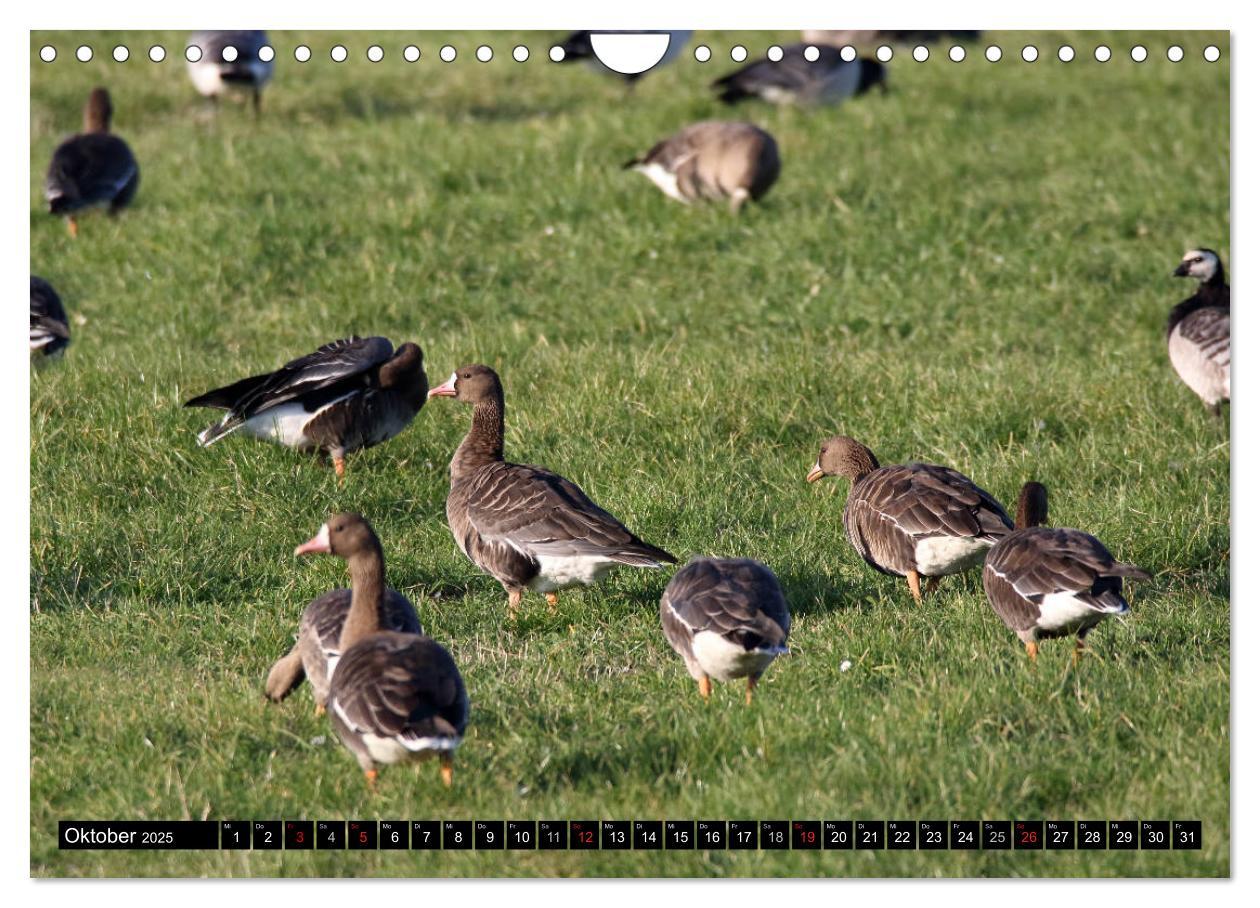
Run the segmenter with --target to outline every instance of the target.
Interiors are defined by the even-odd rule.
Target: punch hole
[[[1208,45],[1204,50],[1204,58],[1207,62],[1214,63],[1220,59],[1221,53],[1219,48],[1214,45]]]
[[[276,55],[274,48],[269,45],[264,45],[259,48],[258,55],[258,59],[264,63],[273,61]]]
[[[297,62],[303,63],[308,62],[311,58],[311,49],[305,45],[298,45],[294,51],[294,57]]]
[[[344,62],[348,57],[348,51],[346,47],[338,44],[333,46],[330,51],[330,58],[335,62],[339,63]]]
[[[155,63],[160,63],[164,61],[166,56],[166,52],[163,46],[159,45],[155,45],[149,48],[148,56],[151,61]]]
[[[450,45],[444,45],[439,52],[439,56],[442,61],[449,63],[454,61],[457,56],[456,48]]]
[[[966,55],[966,51],[962,46],[954,45],[949,50],[949,56],[950,60],[956,63],[964,62]]]
[[[89,62],[93,57],[93,49],[88,45],[80,45],[76,51],[76,58],[81,62]]]
[[[804,49],[803,54],[804,58],[809,62],[816,62],[820,56],[820,51],[815,45],[809,45]]]
[[[112,54],[114,61],[121,63],[126,62],[129,58],[129,49],[124,45],[118,45],[113,48]]]
[[[878,61],[886,63],[890,61],[893,57],[893,50],[891,46],[887,45],[882,45],[876,50],[876,55]]]
[[[372,45],[367,48],[366,56],[369,61],[375,63],[381,62],[384,57],[384,50],[378,45]]]
[[[202,57],[202,51],[200,47],[196,45],[190,45],[185,48],[185,57],[188,62],[195,63],[200,61]]]
[[[403,51],[403,56],[405,61],[414,63],[420,59],[421,53],[419,48],[414,45],[407,45]]]
[[[746,48],[742,45],[737,44],[732,47],[730,52],[730,56],[733,61],[739,63],[743,62],[747,59],[748,53]]]
[[[923,45],[919,45],[913,48],[912,55],[913,59],[918,62],[926,62],[929,58],[929,49]]]
[[[995,45],[987,46],[985,53],[986,59],[990,62],[997,62],[1001,60],[1002,56],[1002,51],[1000,47]]]
[[[1024,61],[1030,63],[1035,62],[1038,58],[1038,49],[1032,45],[1025,45],[1021,52],[1021,56]]]
[[[1109,47],[1105,45],[1100,45],[1095,48],[1094,55],[1095,59],[1099,62],[1108,62],[1111,57],[1111,51]]]
[[[231,63],[236,61],[239,55],[237,48],[231,45],[228,45],[223,48],[221,54],[223,62]]]
[[[50,45],[40,47],[39,56],[43,62],[48,63],[55,61],[57,54],[56,49]]]
[[[1059,48],[1057,54],[1060,61],[1065,63],[1072,62],[1075,57],[1075,51],[1070,45],[1064,45]]]
[[[1171,62],[1180,62],[1184,57],[1184,49],[1177,45],[1171,45],[1167,51],[1167,59]]]
[[[565,59],[565,52],[562,47],[553,45],[549,50],[549,57],[552,62],[559,63]]]
[[[512,54],[513,58],[516,62],[526,62],[529,58],[529,51],[527,47],[523,45],[517,45],[513,50]]]
[[[476,56],[479,61],[484,63],[492,60],[493,56],[493,51],[491,47],[487,45],[480,45],[476,51]]]
[[[1131,48],[1130,55],[1132,60],[1139,63],[1143,62],[1147,59],[1148,53],[1147,49],[1141,45],[1136,45]]]
[[[708,62],[712,57],[710,48],[705,45],[698,45],[694,51],[694,57],[697,62],[703,63]]]
[[[844,45],[840,51],[841,59],[845,62],[852,62],[857,56],[857,51],[852,45]]]
[[[767,50],[767,59],[772,62],[780,62],[785,54],[782,47],[778,45],[771,45]]]

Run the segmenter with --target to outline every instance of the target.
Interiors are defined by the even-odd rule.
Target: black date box
[[[1105,850],[1107,846],[1107,839],[1108,833],[1106,821],[1098,820],[1077,821],[1076,827],[1077,831],[1077,850]]]
[[[250,849],[250,825],[248,821],[238,820],[220,822],[221,849]]]
[[[718,850],[727,848],[727,821],[713,820],[699,820],[697,824],[697,832],[698,848]]]
[[[441,846],[441,822],[436,820],[414,820],[410,822],[411,836],[411,849],[416,850],[438,850]]]
[[[409,848],[409,825],[403,820],[380,820],[379,825],[378,843],[380,848],[384,850],[404,850]]]
[[[443,820],[442,825],[442,850],[471,850],[473,844],[472,821]]]
[[[950,849],[955,850],[977,850],[980,846],[980,821],[955,821],[950,822]]]
[[[854,837],[856,848],[866,850],[882,850],[885,846],[885,821],[865,820],[856,820],[854,825],[855,829]]]
[[[1139,823],[1140,845],[1143,850],[1166,850],[1171,848],[1171,822],[1166,820],[1144,820]]]
[[[673,820],[664,822],[664,834],[665,846],[667,850],[694,850],[696,846],[696,821]]]
[[[731,820],[728,825],[728,848],[736,850],[756,850],[758,846],[758,822],[753,820]]]
[[[630,850],[634,844],[631,821],[622,821],[606,820],[600,822],[600,847],[604,850]]]
[[[506,821],[506,848],[514,850],[534,850],[537,846],[537,823],[533,821]]]
[[[1040,850],[1044,848],[1044,821],[1014,821],[1013,845],[1016,850]]]
[[[923,850],[943,850],[949,848],[949,825],[947,821],[941,820],[922,820],[917,823],[918,841],[918,849]]]
[[[785,820],[763,820],[759,822],[760,840],[760,849],[765,850],[785,850],[789,848],[789,823]]]
[[[823,848],[829,850],[850,850],[854,848],[853,839],[853,829],[854,825],[852,820],[828,820],[822,822],[823,838]]]
[[[1071,821],[1052,821],[1045,821],[1045,848],[1049,850],[1072,850],[1076,849],[1075,824]]]
[[[346,846],[346,824],[344,820],[325,820],[316,822],[316,848],[322,850],[344,850]]]
[[[1003,850],[1012,848],[1012,821],[983,821],[981,825],[982,837],[982,846],[987,850]]]
[[[278,850],[282,848],[283,839],[282,824],[278,819],[273,821],[251,821],[252,839],[252,848],[256,850]]]
[[[377,850],[377,822],[373,820],[353,820],[348,823],[347,843],[350,850]]]
[[[505,846],[505,820],[476,820],[474,824],[474,842],[476,850],[503,850]]]
[[[633,847],[638,850],[660,850],[664,848],[663,821],[633,821]]]
[[[284,850],[308,850],[314,848],[314,821],[286,820],[284,824]]]
[[[1114,850],[1136,850],[1138,846],[1138,821],[1118,821],[1114,820],[1108,822],[1108,848]]]
[[[909,820],[889,820],[886,825],[886,847],[891,850],[914,850],[917,845],[915,823]]]
[[[1202,848],[1202,822],[1198,820],[1180,820],[1172,822],[1172,849],[1177,850],[1197,850]]]
[[[795,820],[791,822],[791,829],[792,849],[797,850],[820,850],[822,846],[822,826],[821,821]]]
[[[600,846],[599,828],[597,821],[570,821],[569,828],[569,848],[573,850],[598,850]]]
[[[565,850],[569,848],[569,839],[570,825],[568,821],[560,820],[539,820],[538,825],[538,838],[539,848],[543,850]]]

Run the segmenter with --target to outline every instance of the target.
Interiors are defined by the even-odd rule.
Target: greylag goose
[[[840,49],[826,45],[817,47],[820,56],[812,62],[805,58],[806,43],[785,46],[780,61],[763,60],[752,63],[711,83],[721,101],[730,104],[754,97],[776,104],[823,104],[834,103],[863,94],[876,86],[887,91],[886,69],[880,61],[860,57],[850,61],[843,60]]]
[[[945,466],[917,463],[881,467],[871,451],[851,437],[837,435],[823,442],[818,459],[806,478],[812,483],[826,476],[844,476],[853,482],[843,515],[848,540],[868,564],[886,574],[905,577],[916,604],[936,587],[940,577],[962,572],[980,564],[989,548],[1014,527],[1005,510],[991,495],[960,473]],[[929,578],[921,593],[920,579]]]
[[[262,91],[273,75],[274,60],[261,60],[260,50],[269,43],[266,32],[258,30],[235,31],[198,31],[189,37],[186,45],[199,47],[201,53],[197,60],[188,62],[189,75],[198,93],[216,104],[220,96],[228,90],[248,92],[251,96],[255,113],[260,112]],[[229,46],[237,52],[232,61],[224,60],[224,52]]]
[[[49,283],[41,278],[30,275],[30,316],[29,341],[31,354],[42,353],[45,357],[61,353],[71,341],[67,316],[59,296]]]
[[[554,607],[559,589],[596,583],[616,566],[658,568],[677,559],[669,553],[638,538],[610,514],[598,506],[573,482],[539,467],[505,462],[503,455],[504,425],[504,395],[498,374],[486,365],[465,365],[456,370],[444,384],[429,391],[429,396],[449,397],[473,405],[472,424],[450,463],[451,484],[446,506],[449,526],[459,548],[471,562],[500,582],[508,594],[509,610],[514,613],[526,588],[543,594]]]
[[[656,144],[646,153],[627,162],[623,167],[642,173],[669,197],[687,204],[697,199],[726,199],[735,213],[748,199],[759,200],[777,180],[780,170],[780,161],[776,142],[770,134],[751,124],[742,122],[706,121],[691,125]]]
[[[385,337],[352,337],[328,343],[312,353],[289,362],[275,372],[250,377],[186,401],[185,407],[203,407],[227,410],[225,418],[198,434],[199,445],[206,447],[242,427],[248,434],[301,450],[319,450],[330,456],[338,478],[344,475],[346,454],[387,441],[405,429],[426,402],[427,381],[420,346],[407,342],[395,349]]]
[[[751,704],[755,686],[774,658],[788,652],[786,644],[791,622],[787,604],[776,576],[768,567],[754,560],[694,557],[668,583],[660,602],[660,619],[665,636],[672,648],[682,657],[690,674],[698,683],[701,696],[707,700],[711,692],[711,679],[725,681],[747,677],[746,703]]]
[[[1203,400],[1204,404],[1219,414],[1222,401],[1229,402],[1231,354],[1230,327],[1230,290],[1219,256],[1210,249],[1193,249],[1187,252],[1172,275],[1180,277],[1192,277],[1200,281],[1196,293],[1172,309],[1166,325],[1166,338],[1170,360],[1179,377]]]
[[[91,92],[85,106],[83,132],[64,141],[55,149],[47,171],[44,187],[45,196],[51,215],[66,215],[68,229],[72,237],[78,234],[76,214],[96,206],[109,206],[109,214],[115,214],[131,202],[139,185],[140,170],[130,148],[123,140],[110,132],[113,108],[108,90],[98,87]]]
[[[363,600],[362,609],[375,609],[380,613],[383,629],[408,634],[424,634],[413,605],[405,596],[384,584],[383,554],[378,546],[365,549],[358,557],[347,560],[352,582],[349,589],[335,589],[311,601],[303,611],[295,646],[272,666],[266,682],[266,694],[273,702],[283,700],[306,679],[310,681],[318,715],[325,711],[330,679],[342,653],[340,640],[347,616],[356,606],[356,600]],[[307,550],[301,547],[297,554],[305,554]]]
[[[658,61],[649,69],[638,72],[623,73],[610,68],[599,59],[591,40],[592,30],[582,30],[571,33],[558,45],[564,52],[562,63],[581,61],[599,65],[603,70],[624,80],[626,84],[632,86],[649,71],[670,62],[681,54],[693,34],[690,30],[633,31],[611,32],[600,31],[595,34],[664,34],[669,36],[669,41],[664,53]]]
[[[380,543],[368,522],[358,514],[339,514],[329,518],[316,535],[296,549],[294,554],[330,553],[346,560],[355,583],[355,596],[343,624],[339,642],[340,657],[331,676],[327,702],[330,719],[340,739],[357,760],[370,786],[375,786],[377,764],[389,764],[438,755],[442,780],[448,787],[452,781],[452,754],[460,743],[467,724],[469,704],[465,686],[454,660],[442,646],[426,636],[388,629],[381,608],[384,592],[383,560]]]
[[[1047,494],[1041,483],[1029,482],[1021,489],[1015,530],[993,546],[986,557],[982,580],[988,601],[999,617],[1022,641],[1030,658],[1036,660],[1039,640],[1075,634],[1074,665],[1079,659],[1087,632],[1108,616],[1124,614],[1130,609],[1123,595],[1122,579],[1150,580],[1150,574],[1134,565],[1117,562],[1098,539],[1080,530],[1044,527],[1047,517]]]

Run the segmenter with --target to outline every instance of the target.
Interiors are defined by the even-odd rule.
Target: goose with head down
[[[31,355],[51,356],[62,353],[71,340],[67,316],[60,297],[49,283],[41,278],[30,275],[30,310],[29,343]]]
[[[823,442],[818,459],[806,478],[812,483],[826,476],[845,476],[852,484],[843,517],[848,540],[868,564],[886,574],[905,577],[916,604],[935,588],[940,578],[979,566],[989,548],[1012,530],[1013,523],[999,502],[961,473],[945,466],[917,463],[881,467],[871,451],[849,436],[835,436]],[[921,592],[921,578],[929,579]]]
[[[846,61],[840,49],[826,45],[814,47],[803,43],[783,47],[783,56],[777,61],[767,59],[754,62],[713,82],[712,87],[724,103],[733,104],[753,97],[778,105],[792,104],[810,105],[835,103],[864,94],[876,86],[887,92],[887,76],[884,64],[874,59],[859,57]],[[807,59],[806,52],[811,46],[818,55],[814,60]]]
[[[187,41],[188,48],[196,47],[200,54],[185,54],[197,58],[188,60],[189,75],[198,93],[216,105],[220,97],[230,91],[247,93],[251,97],[255,115],[261,111],[262,90],[273,76],[274,58],[263,60],[262,54],[263,48],[269,46],[266,31],[257,30],[213,31],[194,32]]]
[[[339,642],[340,657],[331,673],[327,698],[328,715],[338,736],[355,757],[372,787],[378,774],[375,766],[438,756],[444,784],[452,783],[452,755],[461,742],[468,721],[469,701],[461,674],[447,650],[425,635],[389,629],[381,604],[384,581],[381,545],[370,524],[358,514],[337,514],[330,518],[311,539],[296,549],[294,554],[330,553],[347,561],[357,589],[375,588],[375,595],[356,595],[342,626]]]
[[[1171,363],[1182,381],[1194,391],[1209,408],[1219,414],[1222,402],[1230,401],[1231,333],[1230,290],[1219,255],[1210,249],[1192,249],[1187,252],[1172,275],[1179,277],[1191,277],[1199,282],[1195,294],[1173,308],[1166,323],[1166,340]]]
[[[473,406],[472,425],[450,463],[450,488],[446,507],[449,525],[458,547],[470,561],[499,581],[508,594],[509,610],[515,612],[525,589],[543,593],[554,606],[557,591],[574,586],[595,584],[617,566],[657,568],[677,560],[669,553],[638,538],[609,513],[594,503],[575,483],[541,467],[510,463],[504,460],[504,395],[498,374],[486,365],[465,365],[456,370],[444,384],[429,391],[430,396],[450,397]]]
[[[690,125],[658,143],[642,156],[630,160],[623,167],[643,174],[668,196],[685,204],[698,200],[727,200],[733,213],[749,200],[760,200],[777,180],[780,172],[780,161],[776,142],[769,133],[749,123],[721,121],[705,121]]]
[[[68,229],[72,238],[78,235],[77,215],[93,207],[106,206],[112,216],[130,203],[138,188],[140,176],[138,164],[127,143],[111,132],[113,109],[109,91],[99,87],[91,92],[85,106],[83,132],[64,141],[54,151],[45,178],[45,197],[51,214],[66,216]]]
[[[995,613],[1023,642],[1030,659],[1036,660],[1040,640],[1075,634],[1074,664],[1080,658],[1087,632],[1108,617],[1128,613],[1129,606],[1123,595],[1123,579],[1150,580],[1150,573],[1134,565],[1118,562],[1098,539],[1080,530],[1047,527],[1047,492],[1042,484],[1030,481],[1022,488],[1017,511],[1016,531],[997,542],[987,554],[982,578],[986,596]]]
[[[276,371],[247,378],[188,400],[183,406],[227,410],[227,416],[198,435],[199,445],[206,447],[237,430],[299,450],[317,450],[329,455],[339,478],[344,475],[346,454],[387,441],[407,427],[426,402],[427,383],[421,348],[410,341],[395,348],[385,337],[351,337],[326,344],[312,353],[289,362]]]

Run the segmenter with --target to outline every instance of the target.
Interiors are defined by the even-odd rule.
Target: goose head
[[[494,400],[502,397],[501,383],[496,372],[488,366],[477,364],[470,364],[457,368],[445,383],[428,391],[428,397],[450,397],[462,402],[475,405],[484,401]]]
[[[833,436],[822,443],[818,458],[805,479],[809,482],[815,482],[826,476],[842,476],[854,481],[877,469],[879,465],[873,453],[859,442],[849,436]]]
[[[1022,487],[1019,497],[1016,512],[1016,529],[1022,529],[1046,525],[1048,521],[1048,494],[1045,486],[1038,482],[1030,481]]]
[[[380,544],[372,527],[364,517],[355,513],[341,513],[332,516],[322,525],[316,535],[295,549],[295,557],[310,554],[330,554],[348,560],[357,555],[380,550]]]
[[[1173,271],[1173,276],[1182,277],[1192,277],[1203,283],[1212,280],[1221,269],[1219,257],[1213,250],[1196,248],[1186,252],[1177,268]]]

